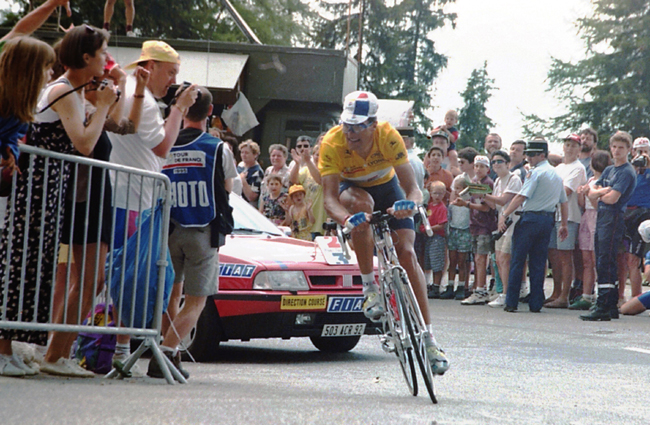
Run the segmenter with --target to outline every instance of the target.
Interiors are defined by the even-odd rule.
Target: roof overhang
[[[231,91],[237,88],[241,75],[249,57],[248,55],[212,52],[180,51],[181,57],[181,64],[180,71],[177,77],[177,82],[186,81],[204,86],[211,89]],[[140,56],[141,48],[110,46],[109,51],[116,61],[124,66],[137,60]]]

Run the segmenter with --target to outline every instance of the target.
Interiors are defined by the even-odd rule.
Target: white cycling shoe
[[[365,317],[374,322],[380,321],[381,317],[385,312],[385,311],[381,302],[381,297],[380,293],[375,290],[369,289],[364,291],[364,302],[362,308]]]
[[[450,363],[446,355],[443,350],[435,345],[430,338],[425,338],[425,347],[430,363],[433,373],[439,375],[443,375],[450,368]]]

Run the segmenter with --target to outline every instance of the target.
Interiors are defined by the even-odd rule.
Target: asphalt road
[[[365,336],[351,353],[335,355],[320,353],[305,339],[223,343],[219,361],[212,364],[186,364],[191,376],[189,384],[170,386],[160,380],[136,378],[121,381],[101,379],[61,379],[44,375],[22,379],[0,378],[0,424],[7,424],[229,424],[635,424],[650,425],[650,343],[648,336],[650,317],[646,314],[603,323],[581,322],[576,311],[546,309],[540,314],[528,313],[525,305],[520,305],[520,312],[511,314],[484,306],[460,306],[459,302],[435,300],[432,304],[439,339],[453,363],[450,372],[435,381],[439,404],[433,406],[424,389],[415,398],[408,393],[395,356],[383,353],[376,337]],[[147,359],[142,359],[139,364],[146,369]]]

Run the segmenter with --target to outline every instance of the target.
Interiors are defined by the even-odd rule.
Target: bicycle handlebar
[[[394,217],[393,215],[379,211],[374,211],[371,216],[371,220],[367,221],[370,224],[379,224],[383,222],[387,222]],[[416,209],[416,214],[419,214],[422,222],[425,227],[426,233],[430,238],[434,234],[427,218],[426,212],[423,206],[419,205]],[[340,225],[336,228],[342,229],[342,233],[346,235],[350,233],[356,226],[349,227],[347,226],[340,226]]]

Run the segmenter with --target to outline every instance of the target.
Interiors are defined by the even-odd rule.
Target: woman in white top
[[[68,31],[61,43],[58,59],[67,70],[63,76],[45,88],[38,103],[36,115],[32,130],[28,137],[28,144],[55,152],[71,154],[76,151],[86,156],[92,152],[103,128],[110,107],[115,103],[117,96],[112,83],[104,84],[97,92],[97,111],[90,120],[86,121],[83,86],[94,78],[103,76],[106,57],[108,34],[99,29],[84,25]],[[50,160],[47,174],[44,157],[35,156],[34,167],[22,167],[15,190],[14,219],[13,225],[15,229],[28,228],[25,232],[15,232],[11,235],[13,248],[10,267],[3,268],[2,275],[9,273],[8,281],[13,285],[20,285],[24,255],[26,276],[23,288],[17,288],[13,293],[24,295],[23,317],[32,317],[34,309],[39,322],[46,323],[50,322],[50,297],[52,289],[55,251],[58,243],[56,231],[60,212],[62,217],[71,169],[70,163],[61,164],[59,160]],[[46,345],[48,333],[0,329],[0,351],[5,354],[13,339]],[[57,361],[58,371],[68,375],[79,376],[87,372],[75,363],[62,358]],[[0,249],[6,258],[7,235],[4,235]],[[40,370],[47,372],[52,365],[47,357]],[[23,251],[25,237],[29,246],[42,248]],[[32,200],[37,199],[44,202],[32,202],[28,213],[28,189]]]
[[[494,184],[493,193],[490,195],[485,195],[486,202],[495,206],[500,215],[513,198],[521,189],[522,183],[519,177],[509,171],[508,165],[510,161],[510,157],[506,152],[499,150],[492,154],[491,165],[493,170],[498,176]],[[513,222],[506,231],[496,242],[495,246],[497,266],[503,285],[503,293],[499,294],[497,298],[488,304],[491,307],[503,307],[505,304],[505,294],[507,293],[508,279],[510,268],[512,237],[515,222],[519,219],[517,215],[511,215]]]

